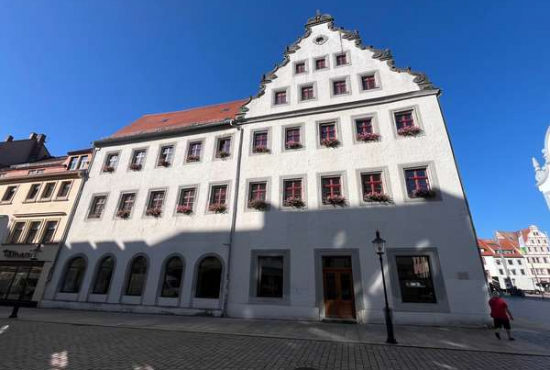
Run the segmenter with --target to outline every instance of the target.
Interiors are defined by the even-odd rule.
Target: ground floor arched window
[[[178,257],[171,257],[166,263],[165,265],[163,282],[161,296],[163,297],[178,298],[182,281],[183,267],[184,267],[182,259]]]
[[[141,296],[145,285],[147,273],[147,259],[143,256],[138,256],[131,261],[130,269],[127,280],[126,289],[126,295],[133,296]]]
[[[115,264],[113,256],[108,256],[101,259],[98,267],[94,284],[92,292],[94,294],[107,294],[111,281]]]
[[[197,277],[196,294],[196,298],[219,298],[222,272],[222,265],[220,260],[216,257],[205,257],[200,263],[198,267]]]
[[[61,288],[61,292],[66,293],[78,293],[86,270],[86,263],[83,257],[76,257],[69,261],[66,269]]]

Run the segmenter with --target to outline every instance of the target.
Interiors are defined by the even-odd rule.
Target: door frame
[[[319,320],[334,319],[326,317],[324,299],[323,262],[322,264],[323,257],[346,256],[351,258],[351,265],[354,290],[354,296],[355,318],[356,322],[364,322],[364,305],[362,281],[361,277],[360,250],[357,248],[349,248],[345,249],[314,249],[315,273],[315,287],[316,305],[319,311]]]

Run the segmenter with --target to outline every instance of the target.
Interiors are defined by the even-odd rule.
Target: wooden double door
[[[355,309],[354,286],[351,262],[351,257],[345,256],[332,256],[328,257],[323,257],[323,281],[324,297],[325,317],[336,319],[356,319]]]

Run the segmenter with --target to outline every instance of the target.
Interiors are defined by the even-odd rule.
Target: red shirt
[[[502,298],[498,297],[498,298],[494,297],[489,300],[489,305],[491,309],[491,317],[499,319],[508,319],[507,313],[506,308],[507,310],[507,304]]]

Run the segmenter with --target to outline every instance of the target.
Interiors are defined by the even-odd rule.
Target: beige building
[[[89,163],[93,152],[88,149],[80,151],[71,152],[66,156],[49,158],[34,162],[12,165],[0,170],[0,216],[2,223],[0,253],[0,304],[8,304],[17,301],[34,304],[40,300],[50,270],[55,261],[59,245],[63,238],[84,181]]]

